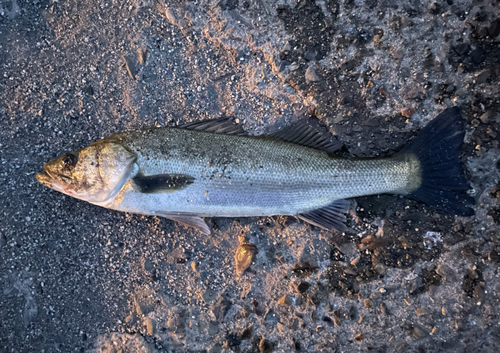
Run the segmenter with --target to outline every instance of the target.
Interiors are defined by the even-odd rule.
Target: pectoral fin
[[[182,224],[186,226],[194,228],[202,233],[210,236],[211,232],[208,226],[205,222],[201,217],[191,215],[165,214],[161,213],[157,213],[157,215],[174,221]]]
[[[335,229],[344,232],[348,230],[344,223],[346,220],[345,214],[349,211],[350,202],[346,200],[335,200],[332,204],[325,207],[307,212],[307,213],[297,215],[298,218],[303,220],[309,223],[324,229],[330,230]]]

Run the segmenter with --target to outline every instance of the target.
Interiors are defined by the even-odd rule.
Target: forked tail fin
[[[464,136],[462,128],[460,111],[456,106],[445,110],[423,128],[413,143],[404,149],[401,153],[413,153],[419,159],[421,174],[421,183],[420,187],[406,196],[420,200],[432,206],[460,216],[471,216],[475,213],[471,207],[474,203],[474,199],[467,192],[470,188],[463,172],[459,157],[460,150]]]

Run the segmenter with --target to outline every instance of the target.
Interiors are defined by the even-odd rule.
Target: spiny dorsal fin
[[[237,125],[229,118],[220,118],[218,119],[214,119],[202,121],[179,125],[179,128],[191,130],[203,131],[221,134],[243,136],[247,134],[241,126]]]
[[[334,229],[338,230],[342,232],[346,232],[347,228],[344,223],[347,220],[345,215],[348,211],[350,206],[350,202],[346,200],[340,199],[335,201],[331,204],[325,207],[307,212],[307,213],[297,215],[298,218],[303,220],[309,223],[324,229],[330,230]]]
[[[322,150],[328,153],[333,153],[341,148],[342,144],[323,127],[319,126],[318,122],[314,123],[318,126],[311,126],[309,121],[300,121],[271,134],[271,136],[285,141],[298,144],[312,148]]]
[[[148,194],[173,192],[173,191],[182,189],[187,186],[194,182],[195,178],[189,175],[179,174],[159,174],[157,175],[151,175],[149,176],[139,175],[133,178],[132,179],[134,186],[142,193]]]

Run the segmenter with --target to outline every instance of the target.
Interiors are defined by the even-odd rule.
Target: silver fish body
[[[367,160],[350,160],[330,157],[325,152],[270,138],[260,138],[217,134],[199,131],[165,128],[158,128],[146,131],[121,134],[112,138],[136,155],[137,170],[146,175],[179,174],[193,176],[195,181],[186,187],[166,193],[145,194],[134,188],[132,177],[114,198],[95,204],[122,211],[154,215],[165,213],[184,213],[207,217],[215,216],[230,217],[279,215],[295,215],[326,206],[334,200],[379,193],[408,193],[419,186],[418,161],[409,154],[401,158],[394,158]]]
[[[296,132],[287,130],[274,136],[255,137],[238,135],[223,123],[217,121],[184,128],[157,128],[116,134],[49,162],[44,167],[45,171],[37,175],[37,179],[44,185],[74,197],[108,208],[127,212],[165,217],[196,228],[207,234],[211,232],[200,217],[241,217],[283,215],[296,215],[310,223],[324,228],[345,230],[344,220],[349,205],[344,199],[358,196],[386,193],[408,195],[449,212],[464,215],[472,214],[471,199],[466,193],[469,187],[462,174],[458,154],[463,138],[459,123],[460,112],[456,107],[445,111],[424,128],[412,144],[393,157],[380,159],[348,159],[334,158],[323,150],[327,147],[320,134],[307,130]]]

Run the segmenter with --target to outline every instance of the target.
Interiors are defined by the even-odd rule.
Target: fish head
[[[93,144],[83,149],[68,153],[45,164],[43,172],[37,174],[36,178],[43,185],[70,196],[93,203],[103,202],[114,196],[131,176],[135,169],[136,155],[120,144],[103,140]]]

